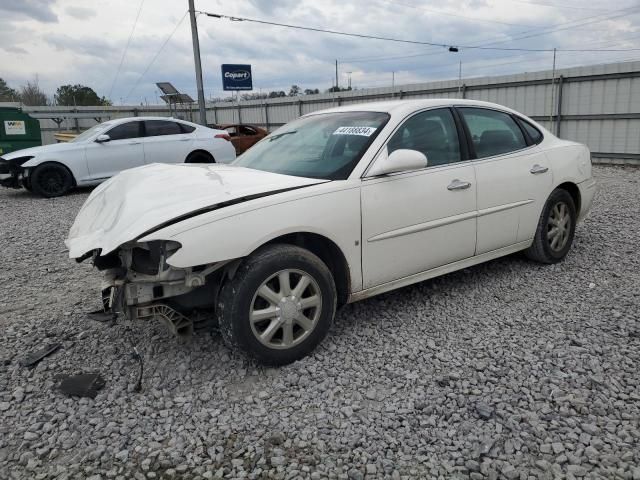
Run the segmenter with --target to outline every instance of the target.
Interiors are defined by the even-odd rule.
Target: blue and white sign
[[[229,64],[221,64],[223,90],[227,91],[248,90],[252,90],[252,80],[251,65]]]

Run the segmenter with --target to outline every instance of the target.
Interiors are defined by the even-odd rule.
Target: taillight
[[[228,134],[217,134],[216,133],[215,138],[221,138],[227,141],[230,141],[231,139],[230,135]]]

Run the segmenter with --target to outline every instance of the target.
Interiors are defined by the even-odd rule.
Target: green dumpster
[[[19,108],[11,107],[0,107],[0,156],[7,153],[22,149],[42,145],[41,134],[39,121],[30,117]]]

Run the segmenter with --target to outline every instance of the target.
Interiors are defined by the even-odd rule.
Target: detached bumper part
[[[136,307],[136,317],[141,320],[151,320],[155,319],[160,321],[166,325],[173,335],[180,338],[190,338],[193,333],[193,321],[189,318],[165,304],[158,303],[146,306]]]

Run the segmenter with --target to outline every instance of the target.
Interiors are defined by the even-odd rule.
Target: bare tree
[[[33,82],[29,81],[25,85],[20,88],[20,95],[19,93],[20,100],[23,104],[31,106],[43,106],[48,104],[48,98],[46,94],[41,90],[36,79]]]

